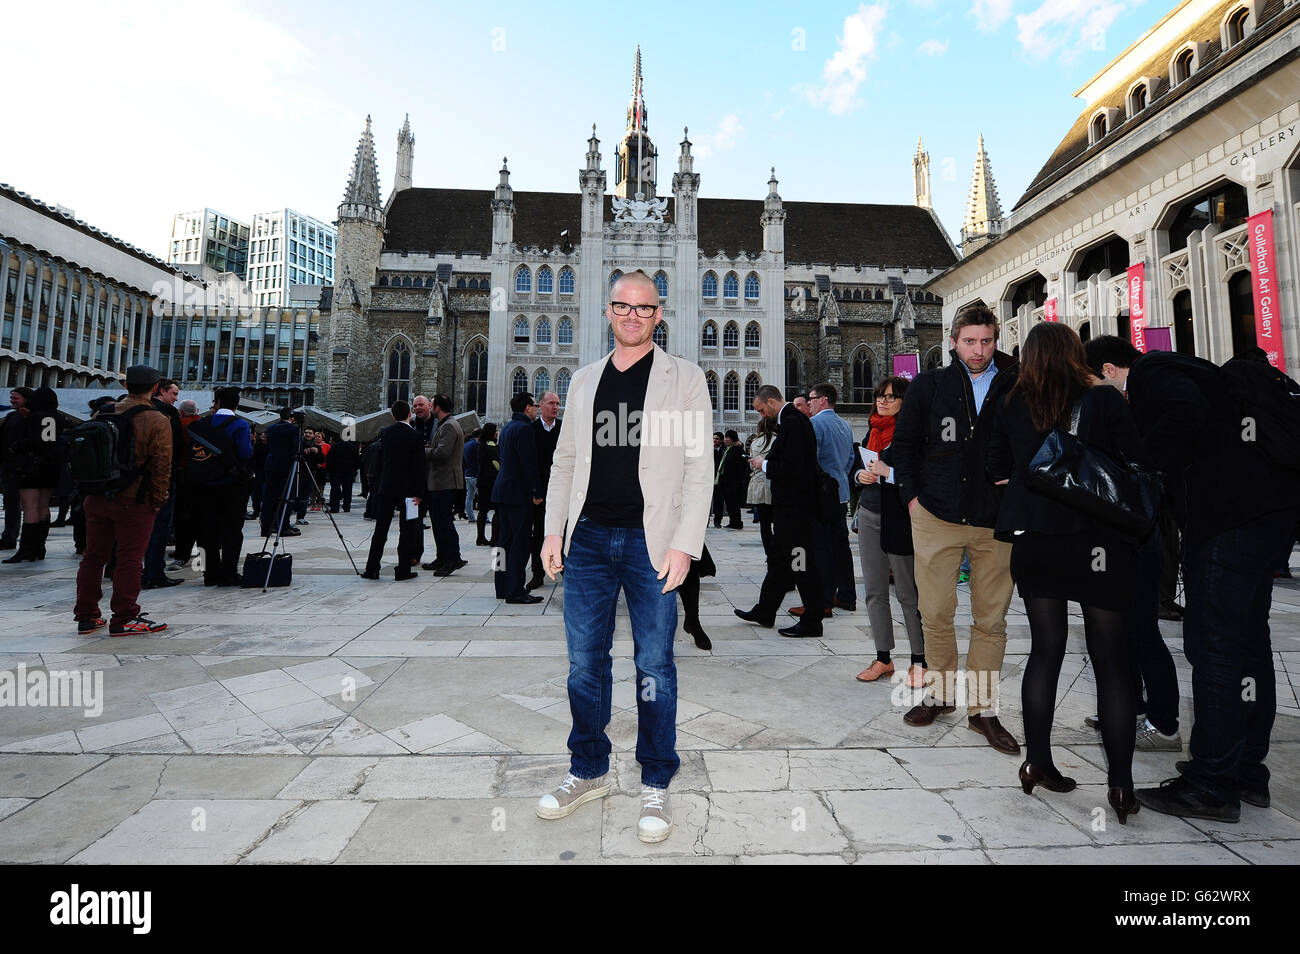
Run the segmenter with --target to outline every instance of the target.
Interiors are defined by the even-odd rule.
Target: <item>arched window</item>
[[[723,411],[739,411],[739,376],[734,372],[728,372],[723,382]]]
[[[512,375],[511,396],[527,391],[528,385],[527,374],[523,368],[516,368]]]
[[[467,287],[465,278],[462,276],[457,279],[457,283],[456,287],[459,289],[464,289]]]
[[[746,378],[744,387],[745,405],[747,409],[752,407],[755,398],[758,390],[761,385],[761,380],[759,376],[756,372],[751,372]]]
[[[611,290],[621,276],[623,275],[622,271],[617,269],[610,273],[609,284]]]
[[[1222,231],[1234,228],[1244,223],[1249,213],[1247,194],[1242,186],[1233,182],[1223,182],[1204,193],[1186,201],[1179,207],[1173,220],[1168,227],[1170,252],[1178,251],[1187,247],[1189,235],[1212,224]]]
[[[922,370],[932,370],[942,366],[942,351],[940,346],[936,345],[929,349],[924,358]]]
[[[410,276],[404,276],[402,282],[402,287],[412,287],[412,280]]]
[[[1094,117],[1091,124],[1092,142],[1098,142],[1106,136],[1107,132],[1107,118],[1105,112],[1101,112]]]
[[[791,400],[793,396],[799,392],[802,378],[802,363],[799,351],[792,345],[786,345],[786,399]]]
[[[668,286],[666,274],[662,270],[655,273],[653,280],[659,296],[661,300],[668,296]]]
[[[857,350],[852,365],[852,403],[867,404],[872,400],[873,380],[873,374],[870,353],[866,348]]]
[[[546,368],[537,370],[534,381],[534,396],[540,401],[541,396],[550,389],[550,375]]]
[[[1172,69],[1171,84],[1175,86],[1189,79],[1193,71],[1195,60],[1195,50],[1188,48],[1179,53],[1175,58]]]
[[[547,266],[542,266],[539,270],[537,276],[537,293],[550,295],[553,291],[553,274],[551,269]]]
[[[744,339],[746,349],[759,349],[761,343],[760,330],[757,322],[751,322],[746,326]]]
[[[570,381],[570,372],[566,369],[562,369],[556,374],[554,390],[559,398],[562,409],[566,404]]]
[[[564,317],[559,320],[557,330],[557,341],[559,345],[573,345],[573,323],[571,319]]]
[[[552,338],[552,331],[550,319],[544,316],[537,321],[535,339],[537,344],[542,345],[550,345]]]
[[[387,407],[399,400],[410,401],[411,370],[412,354],[410,346],[405,339],[397,338],[390,347],[385,362],[386,369],[385,394]]]
[[[518,269],[515,278],[515,289],[516,293],[524,294],[530,293],[532,288],[531,275],[529,270],[526,266]]]
[[[712,407],[715,415],[719,407],[719,387],[717,375],[712,371],[706,372],[706,383]]]
[[[1133,87],[1129,94],[1128,101],[1128,110],[1130,117],[1147,107],[1149,95],[1148,87],[1146,83],[1139,83]]]
[[[739,348],[739,326],[734,322],[727,322],[723,331],[723,342],[724,348]]]
[[[653,343],[666,352],[668,347],[668,329],[665,322],[661,321],[655,326],[652,337]]]
[[[739,291],[739,283],[738,278],[735,272],[728,272],[724,280],[723,288],[724,298],[728,300],[734,300],[738,297]]]
[[[417,288],[423,287],[423,280],[422,276],[416,276],[413,282],[413,286]],[[429,286],[432,287],[432,284]]]
[[[525,317],[521,316],[514,321],[513,335],[513,339],[516,344],[526,344],[530,341],[529,325],[528,321]]]
[[[701,346],[705,348],[716,348],[718,345],[718,332],[717,325],[712,321],[707,321],[703,327],[701,337]]]
[[[1224,23],[1224,33],[1226,41],[1226,49],[1236,45],[1244,40],[1246,35],[1246,24],[1251,12],[1244,6],[1232,12]]]
[[[612,352],[615,347],[615,337],[613,327],[611,324],[607,329],[607,351]]]
[[[569,266],[565,266],[560,270],[558,283],[560,295],[572,295],[575,291],[575,276],[573,271]]]
[[[1195,356],[1195,342],[1191,291],[1184,289],[1175,295],[1172,302],[1174,345],[1176,351],[1185,354]]]
[[[387,275],[381,275],[379,279],[378,284],[381,288],[389,285],[389,280]]]
[[[745,299],[753,302],[759,298],[760,286],[758,277],[756,273],[750,271],[745,280]]]
[[[702,296],[706,299],[716,299],[718,295],[717,275],[714,272],[710,271],[705,273],[702,282]]]

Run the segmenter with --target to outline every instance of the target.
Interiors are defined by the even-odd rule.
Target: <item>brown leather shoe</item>
[[[788,611],[790,615],[797,618],[802,618],[806,609],[802,606],[797,606],[789,609]],[[833,618],[833,611],[829,608],[823,609],[823,619],[828,619]]]
[[[1021,747],[1014,738],[1001,724],[996,716],[987,716],[978,714],[968,717],[968,728],[981,734],[985,737],[991,747],[1000,752],[1011,755],[1020,755]]]
[[[955,711],[955,706],[949,705],[943,705],[930,698],[915,706],[905,714],[903,718],[905,723],[912,726],[922,727],[931,726],[939,714],[947,714]]]

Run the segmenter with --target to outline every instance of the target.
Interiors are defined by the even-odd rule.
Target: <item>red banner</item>
[[[1269,364],[1285,372],[1285,357],[1277,279],[1272,210],[1267,210],[1249,217],[1247,221],[1250,247],[1250,259],[1255,317],[1256,344],[1267,353]]]
[[[1145,314],[1144,279],[1145,266],[1143,262],[1128,267],[1127,272],[1128,297],[1132,344],[1140,352],[1145,353],[1147,349],[1145,334],[1146,321]]]
[[[1057,298],[1052,298],[1045,301],[1044,321],[1053,322],[1057,322]]]

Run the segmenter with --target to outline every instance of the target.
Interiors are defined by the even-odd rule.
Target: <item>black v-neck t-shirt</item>
[[[640,434],[646,393],[654,356],[653,349],[626,370],[619,372],[612,358],[608,361],[596,389],[594,401],[590,477],[582,514],[590,520],[606,526],[622,528],[642,528],[644,501],[639,481]]]

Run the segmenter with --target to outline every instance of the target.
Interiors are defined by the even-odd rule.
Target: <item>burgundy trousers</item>
[[[141,614],[138,599],[141,587],[142,563],[156,515],[153,506],[118,496],[111,499],[91,494],[85,498],[86,546],[77,575],[77,593],[74,614],[78,621],[99,619],[103,574],[116,541],[117,554],[113,578],[110,625],[122,624]]]

